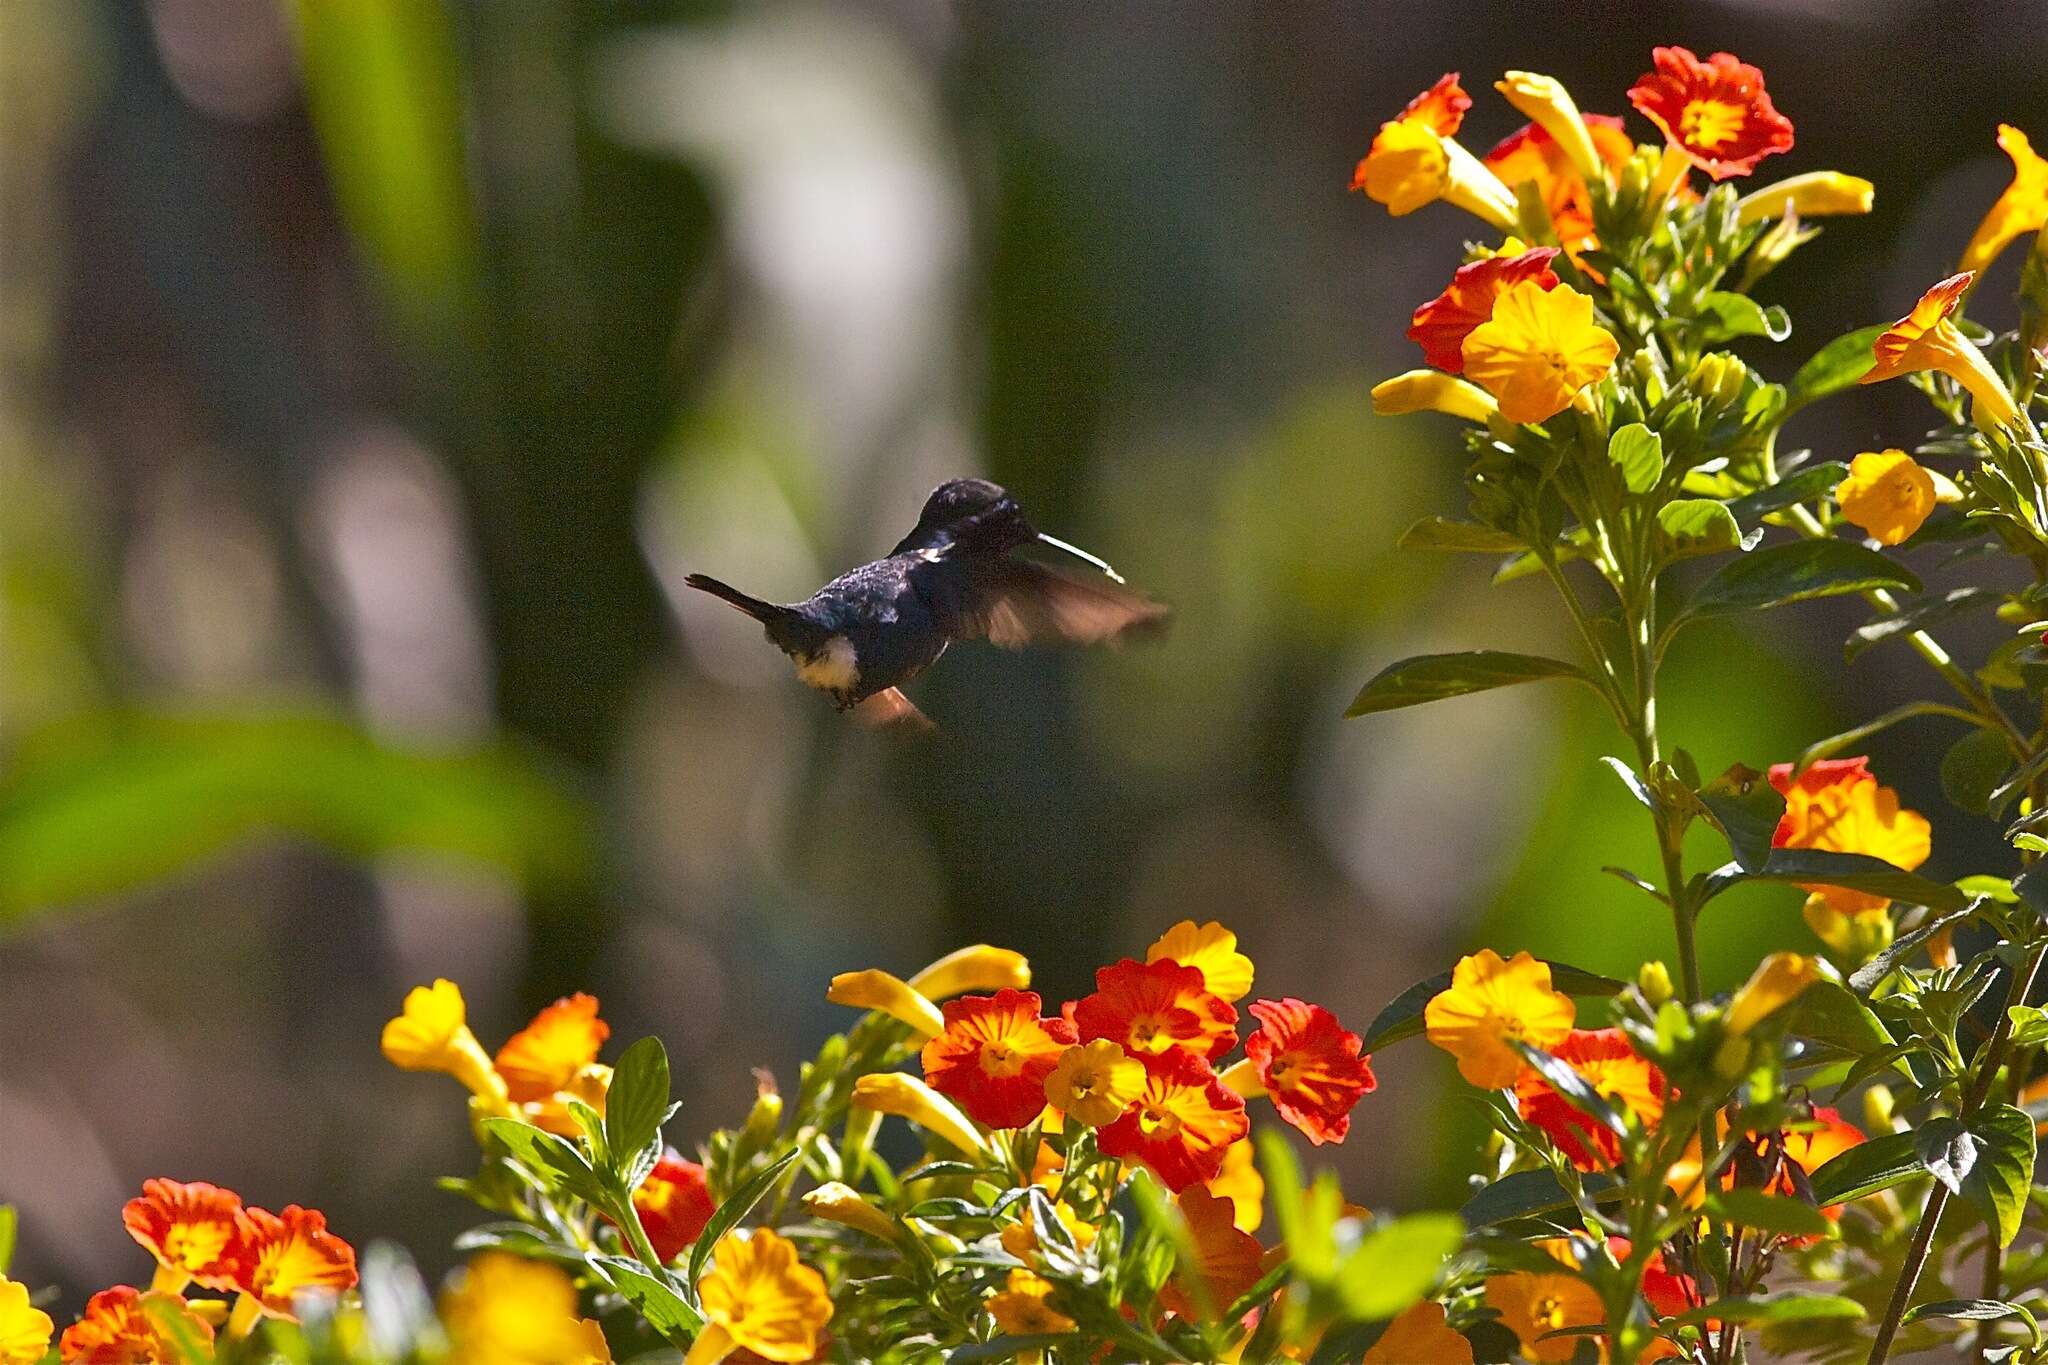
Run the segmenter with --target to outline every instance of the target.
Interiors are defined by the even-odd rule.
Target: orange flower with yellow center
[[[1492,317],[1496,300],[1512,286],[1529,280],[1547,292],[1559,283],[1551,265],[1560,251],[1543,246],[1514,255],[1489,257],[1458,267],[1448,288],[1416,309],[1406,335],[1421,347],[1428,365],[1455,375],[1464,372],[1463,346],[1467,336]]]
[[[1046,1108],[1046,1083],[1066,1048],[1077,1041],[1073,1025],[1060,1018],[1040,1018],[1041,999],[1038,993],[1005,988],[990,996],[971,996],[950,1000],[943,1006],[944,1030],[924,1045],[921,1056],[926,1081],[933,1089],[958,1101],[971,1118],[991,1128],[1017,1128],[1029,1123]]]
[[[438,979],[430,986],[416,987],[406,995],[401,1014],[388,1022],[382,1032],[381,1049],[386,1058],[404,1070],[442,1072],[454,1076],[494,1112],[502,1112],[506,1105],[506,1084],[466,1023],[466,1004],[459,987],[448,979]]]
[[[1832,490],[1844,517],[1884,545],[1899,545],[1921,527],[1936,506],[1937,488],[1932,475],[1901,449],[1859,453],[1852,459],[1849,475]]]
[[[1981,272],[2014,240],[2026,233],[2040,231],[2048,222],[2048,162],[2033,150],[2026,134],[2013,125],[2000,124],[1997,136],[1998,144],[2014,162],[2014,179],[1977,227],[1963,253],[1958,268],[1968,272]]]
[[[1275,1001],[1257,1001],[1248,1008],[1261,1027],[1246,1040],[1245,1051],[1265,1094],[1271,1098],[1279,1115],[1317,1145],[1343,1141],[1348,1134],[1350,1110],[1378,1084],[1367,1059],[1360,1054],[1361,1038],[1343,1028],[1329,1010],[1291,997]]]
[[[1459,1073],[1469,1083],[1489,1090],[1512,1086],[1524,1065],[1523,1057],[1510,1045],[1513,1039],[1547,1050],[1555,1048],[1569,1035],[1576,1010],[1570,998],[1552,989],[1549,965],[1524,951],[1505,961],[1491,948],[1461,959],[1454,969],[1451,986],[1431,999],[1424,1008],[1426,1035],[1433,1044],[1457,1057]]]
[[[1233,1203],[1196,1184],[1179,1193],[1176,1202],[1196,1251],[1193,1264],[1181,1263],[1175,1278],[1161,1290],[1160,1305],[1183,1318],[1193,1320],[1203,1317],[1194,1286],[1199,1285],[1213,1322],[1260,1279],[1263,1249],[1257,1239],[1237,1227]]]
[[[1773,108],[1761,71],[1727,53],[1716,53],[1704,62],[1688,49],[1673,46],[1653,48],[1653,71],[1639,78],[1628,94],[1633,106],[1662,131],[1669,147],[1717,181],[1751,173],[1765,156],[1790,150],[1794,140],[1792,123]]]
[[[1868,769],[1867,756],[1815,762],[1793,779],[1791,763],[1774,765],[1769,772],[1770,783],[1785,797],[1787,807],[1773,836],[1773,847],[1804,848],[1874,856],[1910,872],[1926,861],[1932,848],[1929,822],[1916,812],[1901,808],[1896,791],[1880,785]],[[1802,887],[1842,915],[1887,907],[1887,898],[1841,887],[1810,885]]]
[[[1066,1048],[1046,1080],[1045,1098],[1053,1107],[1087,1127],[1099,1127],[1115,1121],[1138,1096],[1144,1087],[1145,1071],[1141,1062],[1129,1056],[1119,1044],[1105,1038]]]
[[[1062,1335],[1076,1330],[1076,1321],[1052,1307],[1050,1301],[1056,1289],[1053,1284],[1030,1271],[1021,1268],[1010,1270],[1004,1289],[988,1298],[986,1309],[1004,1334],[1023,1336]]]
[[[1379,1339],[1363,1356],[1361,1365],[1473,1365],[1475,1357],[1469,1340],[1448,1326],[1446,1312],[1442,1305],[1432,1300],[1423,1300],[1393,1319]]]
[[[1484,1288],[1485,1302],[1499,1312],[1502,1322],[1519,1340],[1523,1354],[1535,1362],[1570,1362],[1584,1338],[1576,1335],[1545,1338],[1547,1334],[1573,1327],[1597,1326],[1604,1322],[1604,1309],[1598,1293],[1584,1281],[1566,1273],[1519,1272],[1486,1278]],[[1605,1343],[1600,1345],[1600,1359],[1606,1359]]]
[[[1542,126],[1532,122],[1502,140],[1484,156],[1483,163],[1511,188],[1533,183],[1548,212],[1556,238],[1573,257],[1597,245],[1589,187],[1564,147]],[[1582,117],[1591,143],[1610,176],[1629,161],[1635,148],[1620,117],[1587,113]]]
[[[233,1286],[232,1270],[225,1259],[243,1206],[239,1195],[205,1182],[186,1183],[158,1178],[144,1181],[142,1196],[129,1201],[123,1208],[123,1222],[132,1237],[155,1257],[159,1266],[151,1288],[164,1293],[178,1293],[193,1281],[212,1289],[227,1289]]]
[[[26,1285],[0,1277],[0,1365],[38,1365],[47,1353],[54,1330],[54,1324],[48,1314],[32,1305]]]
[[[1397,118],[1382,125],[1367,154],[1356,167],[1351,186],[1386,206],[1393,216],[1402,216],[1438,199],[1449,202],[1506,231],[1513,227],[1516,208],[1512,194],[1500,180],[1457,142],[1454,136],[1471,101],[1458,84],[1457,73],[1449,73],[1411,101]]]
[[[695,1242],[714,1212],[705,1166],[666,1151],[632,1195],[632,1202],[655,1253],[665,1262],[673,1259],[686,1247]]]
[[[1182,1048],[1145,1056],[1146,1084],[1139,1098],[1123,1116],[1098,1132],[1098,1147],[1105,1154],[1143,1163],[1175,1194],[1194,1184],[1218,1177],[1227,1149],[1250,1131],[1243,1098],[1224,1086],[1206,1060]]]
[[[441,1317],[450,1339],[450,1365],[606,1365],[612,1358],[598,1322],[581,1316],[577,1291],[569,1276],[557,1267],[505,1253],[481,1253],[464,1268],[441,1298]]]
[[[1201,970],[1206,990],[1232,1004],[1250,992],[1254,974],[1254,965],[1249,957],[1238,950],[1236,934],[1218,922],[1212,921],[1197,926],[1192,920],[1183,920],[1169,929],[1148,948],[1145,960],[1148,964],[1166,959]]]
[[[1939,371],[1948,375],[1973,396],[1973,415],[1980,426],[2021,425],[2021,414],[2013,397],[1981,351],[1961,333],[1952,319],[1976,276],[1966,270],[1928,288],[1907,316],[1896,321],[1873,343],[1874,366],[1858,380],[1867,385],[1919,371]]]
[[[309,1291],[339,1294],[357,1283],[355,1252],[348,1243],[327,1230],[324,1213],[290,1204],[277,1214],[258,1208],[243,1209],[227,1259],[233,1273],[233,1286],[268,1314],[292,1319],[294,1297]]]
[[[1166,958],[1143,964],[1127,958],[1096,972],[1097,991],[1074,1004],[1071,1016],[1082,1040],[1109,1039],[1138,1057],[1181,1047],[1208,1059],[1219,1057],[1236,1046],[1237,1009],[1208,989],[1202,969]]]
[[[178,1349],[177,1335],[208,1345],[214,1338],[213,1328],[189,1310],[177,1295],[158,1293],[144,1294],[130,1286],[117,1286],[91,1296],[80,1320],[64,1330],[58,1345],[62,1365],[162,1365],[182,1359]],[[155,1315],[164,1315],[177,1322],[178,1333],[168,1332]]]
[[[1613,1029],[1574,1030],[1550,1052],[1565,1062],[1603,1098],[1633,1114],[1648,1128],[1662,1118],[1666,1086],[1662,1073],[1653,1064],[1637,1056],[1621,1031]],[[1611,1169],[1621,1158],[1619,1138],[1609,1129],[1578,1110],[1557,1093],[1539,1073],[1529,1067],[1515,1081],[1514,1096],[1518,1112],[1527,1121],[1544,1131],[1576,1168],[1587,1171]]]
[[[706,1324],[687,1356],[684,1365],[711,1365],[737,1350],[749,1351],[770,1362],[808,1362],[817,1352],[820,1334],[834,1311],[821,1274],[799,1261],[794,1244],[767,1229],[731,1232],[719,1240],[699,1290]]]
[[[539,1012],[526,1028],[513,1035],[498,1051],[494,1065],[505,1082],[512,1101],[520,1103],[542,1101],[569,1087],[582,1069],[595,1062],[603,1043],[610,1035],[609,1025],[598,1016],[599,1001],[589,994],[579,993],[556,1001]]]
[[[1547,289],[1535,280],[1524,280],[1505,289],[1496,300],[1490,318],[1469,333],[1462,344],[1465,373],[1496,397],[1502,416],[1512,423],[1541,422],[1564,410],[1586,386],[1604,377],[1611,369],[1620,348],[1614,336],[1594,321],[1593,299],[1565,285]]]

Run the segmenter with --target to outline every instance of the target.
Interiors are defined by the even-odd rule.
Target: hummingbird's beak
[[[1095,567],[1116,583],[1123,584],[1127,581],[1108,563],[1102,559],[1071,544],[1040,531],[1037,535],[1038,540],[1075,557]]]

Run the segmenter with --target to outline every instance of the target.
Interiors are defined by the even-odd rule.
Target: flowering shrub
[[[1904,317],[1823,344],[1780,384],[1729,348],[1786,341],[1791,321],[1748,292],[1816,233],[1811,218],[1867,211],[1874,187],[1852,176],[1812,171],[1740,195],[1732,184],[1796,145],[1755,67],[1665,47],[1627,97],[1658,139],[1638,147],[1620,117],[1583,114],[1555,79],[1511,72],[1495,88],[1531,122],[1479,157],[1457,141],[1473,100],[1447,74],[1379,129],[1353,183],[1397,215],[1445,201],[1487,228],[1409,329],[1427,364],[1373,389],[1381,413],[1442,412],[1465,422],[1469,516],[1423,520],[1407,544],[1501,558],[1501,578],[1542,575],[1584,645],[1580,662],[1485,650],[1394,662],[1358,693],[1355,716],[1536,680],[1571,680],[1602,698],[1630,752],[1606,761],[1647,814],[1661,857],[1648,873],[1610,868],[1671,920],[1676,973],[1652,960],[1629,981],[1486,947],[1394,999],[1360,1036],[1315,1003],[1252,997],[1254,965],[1222,925],[1182,923],[1056,1008],[1032,990],[1027,960],[1001,948],[968,947],[906,979],[872,968],[834,977],[827,999],[862,1013],[805,1065],[788,1099],[764,1076],[752,1113],[683,1154],[668,1148],[669,1061],[654,1038],[600,1061],[610,1032],[589,995],[558,1000],[493,1054],[471,1032],[454,982],[412,990],[381,1040],[394,1065],[454,1077],[466,1090],[480,1166],[445,1184],[491,1216],[459,1241],[469,1260],[434,1300],[398,1251],[355,1252],[308,1209],[266,1213],[211,1185],[151,1180],[123,1220],[159,1266],[148,1288],[106,1289],[62,1333],[21,1284],[0,1280],[0,1364],[274,1357],[297,1361],[593,1362],[679,1352],[683,1360],[1373,1362],[1870,1360],[1930,1347],[2006,1362],[2048,1361],[2037,1315],[2048,1263],[2014,1246],[2030,1214],[2048,1011],[2029,1002],[2048,944],[2048,653],[2048,450],[2033,420],[2048,352],[2048,166],[2013,127],[1997,134],[2017,173],[1959,257]],[[1953,695],[1909,703],[1781,761],[1709,777],[1659,729],[1658,673],[1673,638],[1693,624],[1848,594],[1873,608],[1847,653],[1903,642]],[[1420,1036],[1450,1056],[1493,1127],[1460,1211],[1390,1218],[1347,1204],[1329,1174],[1306,1178],[1283,1126],[1317,1147],[1393,1119],[1357,1110],[1376,1085],[1368,1054]],[[1927,720],[1963,728],[1941,767],[1947,798],[2004,830],[2014,865],[1944,883],[1923,876],[1931,826],[1850,751],[1887,726]],[[1777,449],[1789,416],[1851,386],[1899,377],[1917,386],[1935,412],[1925,438],[1836,460]],[[1719,895],[1747,881],[1798,888],[1805,922],[1729,996],[1706,994],[1694,945]],[[2030,233],[2018,333],[1992,337],[1964,313],[1979,271]],[[2010,559],[1994,586],[1928,587],[1898,556],[1923,550],[1932,567]],[[1997,622],[2003,638],[1972,668],[1930,633],[1971,613]],[[1697,827],[1727,848],[1717,867],[1689,868],[1685,836]]]

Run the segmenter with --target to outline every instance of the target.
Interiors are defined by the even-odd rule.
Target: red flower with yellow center
[[[1356,1034],[1345,1030],[1329,1010],[1290,997],[1277,1001],[1257,1001],[1248,1008],[1261,1027],[1245,1041],[1246,1054],[1279,1115],[1317,1144],[1340,1142],[1348,1135],[1350,1110],[1378,1084]]]
[[[338,1293],[356,1285],[357,1275],[354,1248],[327,1230],[324,1213],[289,1204],[278,1215],[256,1207],[243,1210],[228,1258],[233,1271],[233,1287],[257,1302],[267,1313],[290,1318],[296,1295],[309,1290]]]
[[[1620,1029],[1595,1030],[1575,1030],[1549,1051],[1565,1062],[1603,1098],[1633,1114],[1647,1127],[1662,1117],[1667,1086],[1658,1067],[1636,1055]],[[1518,1112],[1527,1121],[1544,1131],[1576,1168],[1587,1171],[1611,1169],[1620,1159],[1620,1141],[1612,1131],[1572,1106],[1534,1069],[1526,1069],[1516,1081],[1514,1093]]]
[[[714,1211],[705,1166],[666,1151],[631,1197],[650,1243],[663,1262],[673,1260],[683,1249],[696,1241]]]
[[[1546,206],[1558,241],[1573,255],[1597,245],[1590,190],[1563,147],[1541,126],[1531,122],[1496,144],[1481,160],[1510,188],[1533,182]],[[1582,117],[1595,150],[1612,172],[1627,163],[1635,149],[1620,116],[1587,114]]]
[[[1670,146],[1716,181],[1751,173],[1764,156],[1787,151],[1793,146],[1793,124],[1774,109],[1760,71],[1727,53],[1716,53],[1704,62],[1683,47],[1660,47],[1653,49],[1653,71],[1639,78],[1628,94],[1635,108],[1659,127]]]
[[[1258,1240],[1236,1226],[1234,1204],[1197,1184],[1180,1193],[1176,1202],[1197,1252],[1193,1265],[1183,1264],[1174,1279],[1161,1289],[1160,1304],[1184,1319],[1194,1320],[1203,1317],[1193,1286],[1198,1282],[1206,1298],[1212,1321],[1260,1280],[1263,1250]]]
[[[130,1286],[117,1286],[91,1296],[81,1319],[63,1331],[58,1348],[63,1365],[156,1365],[181,1359],[175,1337],[160,1327],[151,1310],[177,1317],[183,1333],[196,1342],[210,1343],[215,1335],[211,1326],[192,1313],[176,1295],[159,1293],[144,1294]]]
[[[242,1203],[238,1195],[205,1182],[187,1183],[159,1178],[144,1181],[142,1196],[128,1201],[123,1210],[123,1222],[133,1238],[156,1258],[159,1268],[152,1288],[174,1294],[193,1281],[209,1289],[231,1289],[233,1280],[225,1255],[235,1234]]]
[[[1144,1091],[1123,1117],[1098,1132],[1098,1146],[1104,1154],[1142,1162],[1176,1195],[1193,1184],[1213,1179],[1220,1173],[1228,1147],[1250,1131],[1243,1098],[1223,1085],[1205,1059],[1178,1047],[1144,1057],[1147,1075]]]
[[[512,1036],[497,1053],[494,1065],[505,1081],[512,1101],[519,1103],[542,1101],[569,1087],[582,1069],[594,1062],[611,1029],[598,1015],[599,1003],[595,997],[580,993],[560,999],[540,1011],[526,1028]]]
[[[1141,1057],[1183,1047],[1211,1061],[1236,1046],[1237,1009],[1207,988],[1202,969],[1164,958],[1147,964],[1127,958],[1096,972],[1097,991],[1073,1005],[1072,1018],[1083,1040],[1107,1039],[1119,1043],[1130,1054]]]
[[[1879,785],[1865,757],[1814,762],[1794,779],[1791,763],[1772,766],[1768,780],[1786,799],[1786,810],[1773,836],[1773,847],[1806,848],[1874,856],[1908,871],[1918,868],[1931,852],[1930,825],[1922,815],[1902,808],[1895,790]],[[1887,907],[1888,899],[1852,889],[1812,884],[1802,888],[1823,899],[1831,909],[1846,914]]]
[[[1428,365],[1452,374],[1461,374],[1464,369],[1463,343],[1473,330],[1490,320],[1495,302],[1505,290],[1527,279],[1547,291],[1559,283],[1551,265],[1560,250],[1543,246],[1511,256],[1496,256],[1462,265],[1455,271],[1452,282],[1441,294],[1416,309],[1406,335],[1422,347]]]
[[[1073,1025],[1060,1018],[1040,1018],[1041,997],[1034,992],[1006,988],[991,996],[966,996],[943,1004],[944,1030],[924,1045],[921,1056],[926,1081],[937,1091],[957,1101],[973,1119],[991,1128],[1018,1128],[1033,1121],[1046,1107],[1045,1083],[1066,1048],[1077,1041]]]

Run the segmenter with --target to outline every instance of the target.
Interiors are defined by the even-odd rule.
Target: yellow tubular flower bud
[[[1021,990],[1029,988],[1032,971],[1025,956],[1012,950],[985,945],[972,945],[943,956],[914,975],[907,984],[930,1000],[941,1000],[965,993],[993,993],[1005,988]]]
[[[1833,977],[1832,971],[1819,958],[1779,951],[1766,957],[1742,988],[1736,992],[1724,1020],[1727,1032],[1734,1037],[1745,1035],[1772,1013],[1791,1002],[1813,982]]]
[[[899,1020],[924,1039],[935,1037],[945,1028],[943,1016],[929,998],[892,974],[875,969],[838,974],[832,979],[826,996],[830,1003],[877,1011]]]
[[[1654,1008],[1663,1004],[1673,997],[1673,984],[1668,967],[1660,960],[1653,960],[1642,965],[1638,972],[1637,985],[1646,1002]]]
[[[1608,182],[1608,168],[1596,150],[1582,115],[1568,91],[1553,77],[1529,72],[1509,71],[1494,86],[1511,105],[1550,135],[1569,158],[1575,170],[1588,184]]]
[[[1377,384],[1371,391],[1374,413],[1381,415],[1400,415],[1429,411],[1440,412],[1474,422],[1485,422],[1498,413],[1498,403],[1491,395],[1469,382],[1435,370],[1415,368]]]
[[[1874,201],[1874,185],[1866,179],[1831,171],[1819,171],[1790,177],[1743,196],[1737,203],[1738,223],[1745,225],[1779,219],[1789,205],[1802,218],[1836,215],[1856,215],[1870,212]]]
[[[455,1077],[493,1113],[508,1113],[507,1087],[492,1061],[466,1023],[466,1004],[459,988],[453,981],[438,979],[430,986],[415,987],[406,997],[401,1013],[386,1024],[381,1037],[381,1051],[393,1064],[407,1070],[441,1072]]]
[[[803,1206],[815,1217],[837,1223],[886,1241],[894,1241],[905,1231],[900,1224],[844,1183],[834,1181],[819,1186],[802,1197]]]
[[[1221,1072],[1218,1079],[1233,1092],[1247,1099],[1262,1097],[1267,1092],[1258,1075],[1256,1066],[1248,1057],[1234,1063]]]
[[[901,1072],[867,1074],[857,1079],[851,1099],[854,1106],[904,1118],[922,1127],[970,1156],[983,1157],[990,1155],[984,1137],[959,1108],[922,1081]]]

